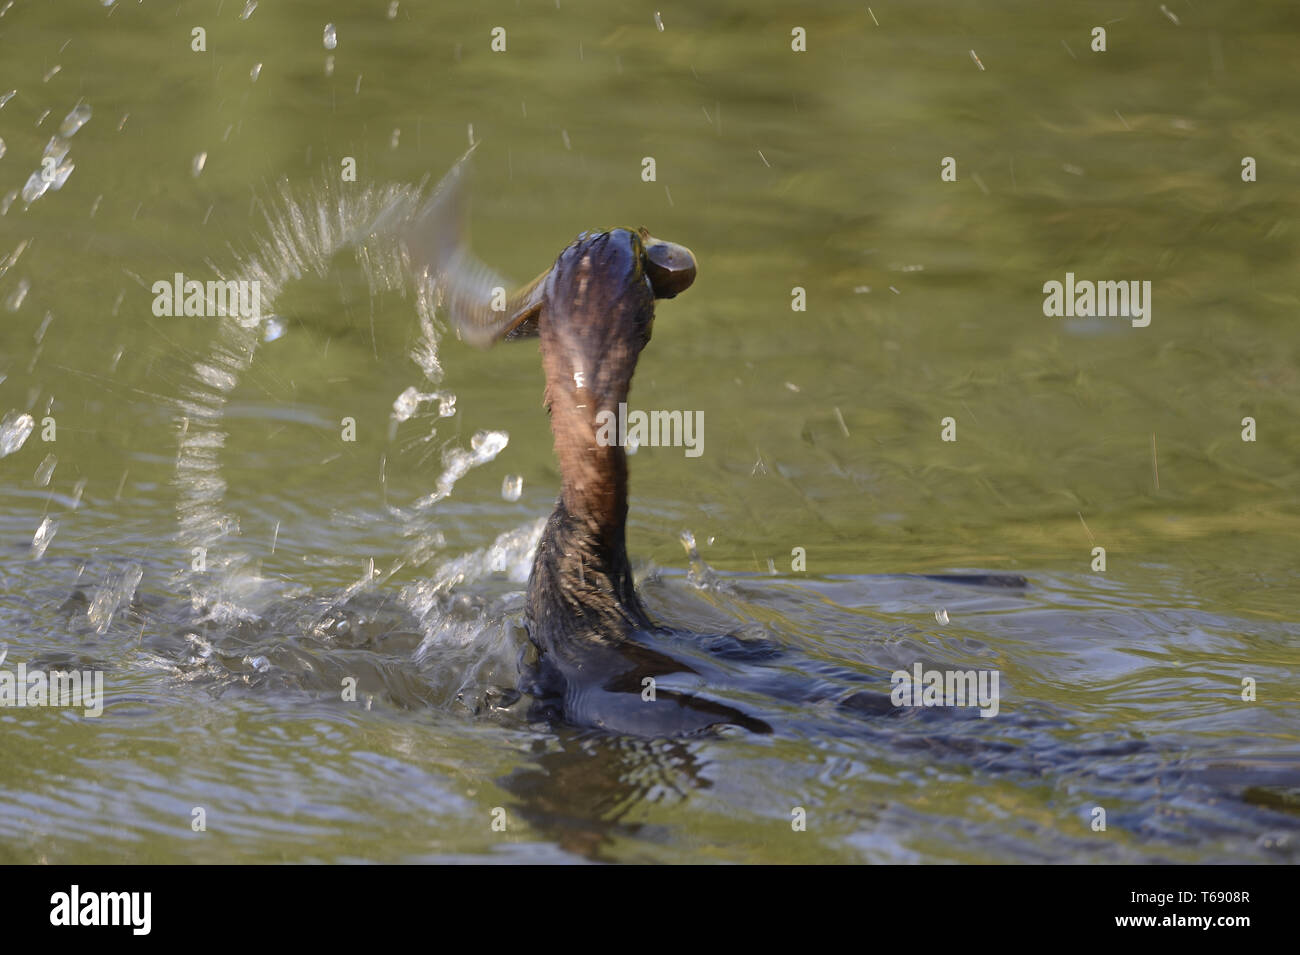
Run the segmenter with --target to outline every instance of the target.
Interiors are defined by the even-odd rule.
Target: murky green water
[[[1298,438],[1296,11],[1291,5],[895,3],[657,5],[594,3],[365,4],[217,3],[75,5],[3,1],[0,11],[0,173],[0,417],[31,414],[35,431],[0,463],[0,666],[102,670],[105,710],[0,708],[0,859],[11,861],[603,860],[654,861],[1294,861],[1300,848],[1300,597],[1296,587]],[[696,251],[699,281],[660,313],[632,391],[636,407],[703,411],[704,454],[645,447],[634,458],[630,547],[652,615],[679,628],[763,636],[791,652],[763,672],[823,682],[827,701],[802,707],[720,690],[768,715],[778,732],[670,742],[607,738],[490,715],[484,691],[514,674],[531,531],[558,489],[533,343],[477,352],[444,335],[436,383],[410,356],[423,340],[417,306],[381,240],[356,257],[339,238],[442,174],[474,140],[476,250],[519,281],[533,277],[582,229],[643,225]],[[880,693],[918,660],[928,668],[997,670],[1002,684],[998,717],[940,709],[849,715],[832,706],[846,672]],[[275,285],[274,320],[247,332],[219,319],[155,317],[154,281],[253,274]],[[1150,281],[1151,320],[1045,318],[1043,284],[1078,279]],[[478,431],[508,431],[507,448],[467,471],[435,506],[415,507]],[[1028,589],[977,588],[904,574],[1018,572]],[[409,387],[456,398],[394,424],[393,403]],[[686,529],[706,562],[687,575]],[[502,499],[506,476],[523,478],[519,500]],[[39,180],[46,154],[61,188]],[[198,545],[212,566],[191,572]]]

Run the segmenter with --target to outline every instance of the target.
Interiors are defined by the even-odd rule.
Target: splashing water
[[[546,523],[546,518],[540,518],[500,534],[491,545],[446,561],[426,578],[406,586],[401,592],[401,600],[427,628],[431,621],[436,622],[441,600],[454,588],[479,581],[495,575],[503,575],[510,583],[526,585],[531,568],[532,558]]]
[[[422,393],[415,386],[407,388],[393,403],[392,421],[396,423],[405,422],[414,416],[423,404],[438,403],[438,416],[444,418],[454,416],[456,408],[456,396],[449,392]]]
[[[470,452],[460,448],[450,448],[444,455],[444,470],[438,479],[435,491],[418,500],[414,506],[416,510],[423,511],[449,496],[456,482],[473,468],[493,460],[508,444],[508,434],[503,431],[480,431],[473,436]]]
[[[139,563],[131,562],[117,575],[110,574],[96,591],[86,615],[98,634],[106,633],[114,616],[124,604],[130,604],[143,577],[143,569]]]
[[[30,287],[30,281],[26,279],[20,279],[15,288],[5,300],[5,307],[8,312],[17,312],[24,302]]]
[[[0,458],[6,457],[20,449],[33,431],[35,422],[31,415],[25,413],[21,414],[11,411],[0,422]]]
[[[68,140],[79,131],[90,119],[92,115],[92,107],[86,104],[80,104],[66,115],[59,128],[58,136]]]
[[[56,135],[50,139],[43,151],[40,164],[23,186],[21,194],[25,202],[30,205],[50,191],[59,191],[73,172],[75,165],[69,157],[70,140],[92,117],[92,107],[87,104],[78,104],[64,118]]]
[[[309,274],[325,277],[336,254],[349,249],[360,266],[372,295],[414,288],[419,331],[410,354],[428,384],[438,384],[443,374],[437,353],[442,330],[436,316],[443,292],[427,273],[413,274],[403,243],[413,224],[453,227],[427,212],[434,200],[424,198],[424,188],[395,184],[341,190],[330,178],[298,189],[285,183],[261,209],[266,228],[255,239],[254,251],[240,258],[232,269],[217,268],[219,280],[260,284],[263,316],[272,316],[278,296],[288,284]],[[264,319],[220,316],[214,346],[191,366],[190,382],[175,403],[179,425],[176,466],[178,541],[185,550],[199,549],[206,558],[179,578],[201,618],[223,622],[254,619],[270,593],[285,593],[285,582],[262,579],[251,556],[236,547],[240,523],[227,506],[228,485],[221,472],[221,454],[227,442],[223,411],[265,334]],[[467,448],[446,447],[435,490],[405,509],[389,507],[410,540],[406,553],[384,574],[376,574],[372,564],[362,578],[326,603],[321,615],[405,566],[424,566],[445,543],[442,534],[429,523],[429,513],[468,471],[495,459],[509,442],[504,431],[480,431]],[[416,417],[422,406],[436,404],[439,418],[456,413],[456,395],[411,385],[393,399],[392,430]],[[460,570],[434,568],[431,584],[436,587],[462,574]]]
[[[57,530],[57,522],[52,518],[46,517],[39,526],[33,537],[30,554],[31,560],[38,560],[42,558]]]
[[[276,299],[285,286],[307,274],[326,275],[331,258],[346,247],[354,250],[373,292],[398,290],[405,285],[401,256],[393,228],[382,226],[386,214],[398,223],[415,207],[419,192],[408,186],[371,187],[341,194],[328,179],[316,188],[297,190],[285,183],[270,203],[261,205],[266,227],[253,252],[241,258],[233,268],[217,276],[222,281],[259,282],[264,315],[273,313]],[[250,365],[260,339],[259,321],[245,321],[231,314],[218,320],[216,341],[208,354],[192,365],[192,380],[176,404],[180,431],[175,480],[179,488],[178,511],[179,541],[185,548],[202,547],[208,551],[207,568],[219,571],[242,562],[243,554],[222,552],[220,544],[237,530],[238,522],[224,510],[226,481],[221,477],[219,455],[226,441],[222,415],[229,396]]]
[[[36,470],[34,477],[34,483],[39,487],[44,487],[48,486],[57,465],[57,457],[52,453],[46,455]]]

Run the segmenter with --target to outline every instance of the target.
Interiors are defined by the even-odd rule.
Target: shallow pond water
[[[102,672],[103,709],[0,707],[0,861],[1294,862],[1300,853],[1300,596],[1296,586],[1300,396],[1296,329],[1296,9],[1102,3],[1062,12],[1031,3],[821,4],[815,13],[774,4],[372,3],[328,11],[315,5],[224,2],[71,6],[0,1],[0,668]],[[651,616],[679,630],[734,635],[779,652],[718,662],[711,694],[762,715],[775,731],[655,741],[532,722],[504,702],[526,642],[521,609],[532,544],[559,488],[534,342],[475,351],[449,333],[405,275],[393,232],[473,142],[473,246],[508,276],[531,279],[581,230],[640,225],[695,250],[700,278],[681,298],[663,303],[632,387],[635,407],[703,413],[702,451],[643,446],[633,458],[629,547]],[[175,277],[260,281],[262,321],[157,315],[153,284]],[[896,671],[995,671],[999,709],[878,706]],[[1044,316],[1044,283],[1149,280],[1150,322]],[[1023,587],[960,578],[1019,574]]]

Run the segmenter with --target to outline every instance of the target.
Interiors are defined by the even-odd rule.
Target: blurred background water
[[[484,3],[128,2],[74,5],[0,0],[0,452],[0,664],[102,669],[108,703],[98,719],[61,709],[0,709],[0,859],[7,861],[1294,861],[1300,844],[1300,600],[1295,583],[1300,403],[1296,342],[1298,9],[1293,5],[954,3]],[[1001,714],[985,721],[932,710],[856,718],[769,702],[777,734],[666,742],[597,737],[509,718],[491,700],[514,673],[530,544],[559,487],[533,343],[475,352],[427,320],[375,222],[408,208],[475,142],[473,224],[476,250],[517,281],[537,275],[580,230],[640,225],[696,251],[699,281],[660,312],[633,386],[633,407],[703,411],[704,454],[645,447],[633,458],[629,544],[653,616],[681,628],[758,634],[888,692],[890,671],[913,665],[1000,671]],[[180,272],[196,280],[261,275],[276,294],[262,324],[154,316],[152,284]],[[1042,286],[1066,276],[1152,282],[1152,323],[1044,317]],[[909,575],[967,571],[1022,573],[1026,590],[975,589]],[[409,388],[426,397],[408,418],[393,411]],[[807,832],[791,831],[792,808],[807,809]],[[347,676],[358,679],[358,701],[339,700]],[[199,544],[212,566],[192,572]]]

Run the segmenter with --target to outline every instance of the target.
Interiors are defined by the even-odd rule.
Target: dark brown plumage
[[[638,358],[651,336],[656,298],[672,298],[692,285],[696,272],[695,258],[687,248],[655,239],[642,229],[583,234],[562,251],[550,269],[509,297],[505,310],[491,309],[493,287],[504,287],[499,278],[470,255],[464,238],[463,162],[451,172],[413,225],[407,251],[421,280],[430,283],[462,338],[478,346],[521,337],[539,337],[546,383],[545,398],[561,472],[560,496],[541,536],[529,580],[526,613],[529,638],[537,651],[520,684],[535,700],[534,713],[584,726],[639,735],[668,736],[702,732],[725,722],[768,733],[768,725],[723,704],[686,692],[653,687],[661,677],[699,672],[651,645],[658,633],[635,589],[624,537],[628,506],[628,466],[624,447],[598,440],[598,416],[627,401]]]

